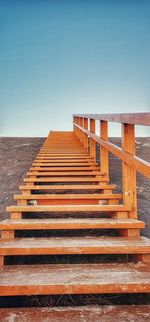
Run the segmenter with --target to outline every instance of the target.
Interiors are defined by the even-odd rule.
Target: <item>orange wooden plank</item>
[[[28,206],[9,206],[5,209],[9,212],[42,212],[40,211],[49,212],[54,212],[52,211],[63,212],[87,212],[89,211],[94,212],[103,212],[124,211],[129,211],[130,209],[129,207],[122,205],[57,205],[43,206],[45,205],[39,206],[32,206],[26,205]]]
[[[23,181],[28,183],[32,182],[36,183],[37,182],[53,182],[51,183],[58,182],[71,182],[69,183],[74,182],[92,182],[90,183],[99,182],[107,182],[109,178],[101,177],[96,176],[95,178],[89,178],[77,177],[73,178],[75,177],[69,177],[67,178],[63,177],[59,177],[47,178],[49,177],[43,178],[24,178]]]
[[[4,266],[0,268],[0,295],[4,296],[13,295],[21,295],[67,294],[73,294],[104,293],[143,293],[150,292],[150,274],[149,265],[143,264],[137,265],[132,263],[130,264],[112,264],[76,264],[38,265]]]
[[[128,219],[108,218],[97,218],[99,219],[93,218],[80,218],[60,218],[46,219],[42,218],[44,219],[29,219],[13,220],[7,219],[1,222],[0,223],[0,229],[5,230],[15,230],[19,229],[20,230],[25,229],[29,230],[30,229],[39,229],[37,230],[44,229],[78,229],[133,229],[144,228],[144,222],[138,220],[127,218]]]
[[[87,185],[88,184],[82,185],[52,185],[54,186],[48,185],[35,185],[37,186],[31,185],[26,185],[22,186],[22,184],[19,188],[23,190],[106,190],[115,189],[116,187],[116,185],[115,184],[109,185],[102,183],[101,184],[97,184]]]
[[[109,194],[104,193],[106,194],[66,194],[40,194],[34,195],[36,194],[30,195],[21,195],[23,194],[18,195],[14,195],[14,199],[16,200],[23,199],[29,199],[27,200],[34,199],[58,199],[56,200],[65,199],[72,199],[70,200],[79,199],[85,199],[89,200],[94,199],[102,200],[113,199],[120,199],[122,198],[122,194]]]
[[[144,237],[138,238],[134,238],[130,239],[125,237],[87,237],[65,237],[33,238],[21,238],[9,239],[1,240],[0,247],[0,255],[6,256],[15,255],[31,255],[69,254],[150,254],[150,239]]]
[[[99,306],[87,305],[83,306],[51,307],[45,307],[7,308],[0,308],[0,315],[3,322],[7,322],[12,320],[12,316],[16,318],[14,322],[21,322],[23,317],[25,317],[26,321],[51,322],[68,322],[72,321],[77,322],[92,322],[97,321],[95,322],[101,321],[105,322],[112,321],[112,322],[116,321],[129,322],[130,317],[132,317],[132,321],[141,322],[149,322],[150,310],[150,305],[103,305]]]

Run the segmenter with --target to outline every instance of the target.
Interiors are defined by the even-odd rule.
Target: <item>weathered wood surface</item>
[[[22,185],[18,187],[22,190],[64,190],[66,194],[66,191],[70,192],[72,190],[78,190],[78,192],[81,190],[109,190],[117,188],[115,184],[111,184],[101,183],[99,184],[92,184],[90,185],[86,184],[82,185],[82,183],[80,186],[75,184],[75,185],[70,184],[70,185],[35,185],[30,185],[30,184],[22,186]]]
[[[68,307],[64,307],[48,308],[44,307],[38,308],[39,307],[27,308],[20,308],[0,309],[1,322],[62,322],[102,322],[100,321],[107,322],[117,322],[115,321],[122,322],[149,322],[150,312],[150,305],[120,305],[114,306],[110,305],[110,306],[106,305],[100,306],[90,306]]]
[[[47,171],[52,172],[57,171],[58,174],[61,171],[65,172],[66,171],[77,171],[81,170],[81,168],[79,166],[75,167],[77,166],[71,167],[66,166],[64,167],[45,167],[43,166],[39,167],[33,166],[35,167],[31,167],[30,170],[39,171],[39,172],[43,171],[41,172]],[[82,171],[97,170],[98,168],[98,166],[86,166],[88,167],[83,167],[82,166]]]
[[[130,124],[143,125],[147,126],[150,125],[150,113],[148,112],[143,113],[143,112],[141,113],[129,113],[105,114],[77,114],[72,116],[74,116],[86,118],[90,118],[90,119],[106,121],[110,122],[114,122],[125,123]]]
[[[122,237],[67,237],[51,237],[47,238],[25,238],[5,239],[1,241],[0,246],[0,255],[17,255],[54,254],[150,254],[150,239],[144,237],[131,239]]]
[[[56,172],[52,172],[44,171],[46,172],[39,171],[41,172],[34,171],[30,171],[28,172],[27,173],[28,176],[32,176],[35,175],[39,177],[39,176],[41,177],[46,176],[50,176],[54,177],[53,176],[57,177],[58,175],[61,176],[77,176],[75,177],[82,176],[89,176],[102,175],[104,174],[97,171],[90,171],[92,172],[87,171],[81,172],[83,171],[77,172],[58,172],[60,173]]]
[[[112,264],[81,264],[79,265],[73,264],[41,265],[31,265],[15,266],[11,265],[0,267],[0,295],[10,295],[53,294],[67,294],[112,293],[137,293],[141,292],[145,293],[150,292],[150,274],[149,265],[141,263],[135,264],[118,264]]]
[[[100,200],[105,199],[103,200],[112,199],[120,199],[122,198],[122,194],[109,194],[110,193],[106,194],[70,194],[67,195],[63,194],[43,194],[39,194],[35,196],[34,194],[30,195],[21,195],[23,194],[18,195],[14,195],[14,199],[16,200],[29,199],[27,200],[34,199],[35,199],[36,196],[36,200],[39,199],[55,199],[59,200],[64,199],[72,199],[70,200],[79,199],[87,199],[85,200],[91,199],[89,200],[96,199]]]
[[[46,182],[44,183],[48,182],[52,183],[57,182],[70,182],[68,183],[75,182],[93,182],[91,183],[100,182],[107,182],[108,180],[108,178],[102,178],[100,175],[99,177],[97,176],[93,178],[79,177],[78,176],[74,178],[75,177],[69,177],[67,178],[63,177],[59,176],[61,177],[54,177],[50,178],[52,177],[40,178],[24,178],[23,181],[28,183],[32,182],[34,183],[39,182],[37,183],[42,182]]]
[[[123,229],[144,228],[144,222],[138,220],[132,219],[122,219],[114,218],[116,219],[110,218],[98,218],[100,219],[92,218],[81,218],[65,218],[56,219],[58,218],[55,218],[51,219],[29,219],[13,220],[7,219],[1,222],[0,223],[0,229],[6,230],[10,230],[33,229],[95,229],[118,229]]]
[[[146,177],[150,179],[150,163],[149,163],[134,155],[131,155],[131,154],[124,151],[120,148],[111,143],[111,142],[101,139],[98,135],[94,134],[91,132],[82,128],[81,126],[77,125],[75,125],[85,133],[97,143],[116,156],[124,162]]]
[[[47,212],[91,212],[106,212],[108,211],[113,212],[122,211],[126,211],[130,210],[130,207],[129,206],[119,205],[52,205],[32,206],[28,205],[26,206],[10,206],[6,208],[8,212],[42,212],[40,211]]]

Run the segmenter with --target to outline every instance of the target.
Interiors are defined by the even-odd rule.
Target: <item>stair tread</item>
[[[92,211],[99,212],[103,211],[107,212],[112,211],[129,211],[130,209],[130,207],[129,206],[121,205],[39,205],[28,205],[22,206],[16,205],[18,206],[10,206],[5,209],[9,212],[38,212],[42,211],[45,212],[50,211],[48,212],[56,211],[61,212],[66,211],[66,212],[70,211],[77,212],[84,211],[82,212]]]
[[[88,184],[82,185],[48,185],[30,185],[20,186],[20,189],[41,190],[75,190],[92,190],[107,189],[105,190],[115,189],[116,187],[116,185],[114,184],[109,185],[105,183],[99,183],[101,184],[97,184],[87,185]]]
[[[78,167],[77,166],[83,167],[81,166],[97,166],[99,165],[95,162],[91,160],[87,161],[81,161],[83,160],[77,161],[71,160],[67,162],[66,160],[66,162],[63,160],[59,160],[59,162],[49,161],[37,160],[33,162],[32,165],[37,166],[52,166],[50,167],[55,166],[53,167],[59,166],[57,167],[68,166],[66,167],[71,166],[69,167],[74,166]]]
[[[82,176],[96,176],[94,175],[100,176],[104,174],[104,173],[101,172],[101,174],[98,170],[96,171],[90,170],[92,171],[87,171],[81,172],[83,171],[66,172],[68,171],[64,172],[52,172],[44,171],[46,172],[38,171],[34,171],[36,170],[27,172],[27,175],[30,176],[52,176],[56,177],[61,176],[77,176],[75,177]]]
[[[78,166],[76,167],[68,167],[70,166],[66,167],[40,167],[36,166],[38,167],[34,166],[36,167],[30,167],[30,170],[39,171],[57,171],[58,174],[60,170],[61,171],[92,171],[90,170],[94,171],[97,170],[101,171],[100,170],[97,166],[92,166],[82,167],[82,168]]]
[[[129,316],[132,317],[132,321],[141,322],[149,322],[150,310],[150,305],[100,305],[102,306],[94,305],[87,305],[83,306],[74,307],[76,306],[58,307],[37,307],[15,308],[4,308],[0,309],[1,322],[5,322],[12,321],[12,317],[15,317],[15,322],[26,321],[33,321],[44,322],[42,321],[49,322],[47,321],[54,322],[66,322],[70,321],[77,322],[94,322],[92,321],[98,322],[102,321],[104,322],[117,321],[129,322]]]
[[[21,194],[19,195],[14,195],[14,199],[35,199],[33,200],[42,199],[101,199],[120,199],[122,198],[122,194],[66,194],[68,195],[64,194],[31,194],[25,195]]]
[[[73,264],[29,265],[7,265],[0,268],[0,295],[16,295],[47,294],[56,294],[99,293],[114,293],[116,292],[121,293],[150,292],[150,274],[149,265],[141,263],[135,264],[131,263],[121,264],[120,263],[114,264]]]
[[[49,227],[51,229],[56,229],[75,228],[79,229],[86,228],[119,228],[144,228],[145,225],[143,221],[128,218],[128,219],[106,218],[94,219],[96,218],[71,218],[57,219],[53,218],[55,219],[29,219],[13,220],[7,219],[1,222],[0,223],[0,229],[5,229],[3,228],[10,229],[28,229],[28,227],[32,228],[33,229],[41,229],[45,227],[45,229]]]
[[[88,157],[84,158],[78,157],[73,157],[71,153],[69,157],[64,158],[60,156],[59,158],[43,157],[45,158],[41,157],[37,157],[34,161],[34,163],[49,163],[49,162],[52,163],[59,163],[61,162],[68,163],[72,162],[71,163],[75,162],[74,163],[78,162],[76,163],[83,163],[90,162],[94,163],[94,160],[92,158]]]
[[[79,160],[79,161],[82,160],[88,161],[86,160],[94,161],[94,159],[87,154],[86,156],[80,155],[75,155],[71,153],[66,156],[61,156],[63,155],[57,156],[53,156],[43,155],[45,156],[37,155],[37,156],[35,160],[37,161],[38,160],[46,161],[47,160],[55,160],[53,161],[57,160],[56,161],[62,160],[66,161],[67,160],[76,160],[74,161]]]
[[[76,178],[72,177],[68,177],[68,178],[59,176],[58,177],[48,178],[49,177],[43,178],[24,178],[23,181],[26,182],[53,182],[51,183],[56,182],[98,182],[102,181],[103,182],[108,181],[108,178],[104,177],[87,178],[81,177]]]
[[[136,238],[131,239],[126,237],[93,237],[60,237],[38,238],[25,238],[5,239],[1,240],[0,245],[0,255],[19,255],[24,254],[28,255],[35,254],[146,254],[150,253],[150,239],[144,237]]]
[[[40,152],[36,155],[39,156],[43,156],[58,157],[65,157],[70,156],[70,153],[60,153],[62,152],[58,153],[54,153],[44,152]],[[71,153],[72,156],[77,156],[81,157],[80,156],[84,157],[89,156],[89,153],[88,152],[84,153],[86,152],[82,153]]]
[[[68,162],[70,163],[55,163],[57,162],[53,163],[46,163],[40,162],[36,161],[38,162],[33,162],[31,166],[34,167],[58,167],[58,169],[61,167],[67,167],[65,168],[72,167],[80,167],[82,171],[82,167],[87,167],[87,166],[91,167],[92,166],[96,167],[99,165],[92,162],[80,163],[77,162],[75,163]]]

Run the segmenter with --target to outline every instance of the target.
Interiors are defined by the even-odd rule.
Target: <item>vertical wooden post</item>
[[[108,150],[107,150],[103,147],[100,144],[100,171],[102,171],[107,178],[109,175],[109,163],[108,154]],[[108,140],[108,122],[106,121],[100,121],[100,138],[106,141]]]
[[[79,133],[80,131],[77,127],[76,130],[76,134],[79,140]],[[79,125],[79,117],[76,117],[76,124]]]
[[[84,146],[88,151],[88,136],[85,132],[83,136],[84,141],[83,144],[84,142]],[[85,118],[84,117],[83,122],[84,129],[88,130],[88,118]]]
[[[81,126],[81,118],[79,116],[78,121],[78,125]],[[79,129],[78,128],[79,132],[79,138],[81,142],[81,130]]]
[[[10,215],[11,220],[17,220],[22,219],[22,213],[20,212],[12,212]]]
[[[1,233],[1,238],[4,239],[9,238],[7,239],[11,238],[14,238],[14,230],[2,230]]]
[[[94,158],[96,161],[96,145],[95,141],[91,138],[90,139],[90,156]],[[90,119],[90,132],[94,134],[95,134],[95,121],[94,119]]]
[[[0,266],[4,265],[4,256],[2,255],[0,255]]]
[[[131,207],[131,211],[129,211],[129,217],[132,218],[136,218],[137,216],[137,206],[136,187],[136,170],[124,162],[122,162],[122,176],[123,196],[123,200],[124,204]],[[122,150],[132,155],[136,154],[135,153],[135,140],[134,125],[130,124],[122,124]]]
[[[84,141],[84,134],[82,130],[80,130],[80,139],[83,144]],[[84,118],[82,117],[80,117],[80,126],[83,127],[84,125]]]
[[[78,137],[78,130],[76,126],[74,126],[74,131],[77,137]],[[76,116],[75,118],[75,122],[77,125],[78,122],[78,118]]]
[[[74,115],[73,117],[73,131],[75,134],[76,130],[76,125],[75,127],[74,123],[76,123],[76,117]]]

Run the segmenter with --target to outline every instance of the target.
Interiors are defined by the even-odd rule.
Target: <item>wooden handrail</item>
[[[87,118],[90,119],[106,121],[111,122],[115,122],[131,124],[149,126],[150,124],[150,113],[148,112],[144,112],[146,113],[130,113],[112,114],[73,114],[73,117]]]
[[[97,143],[104,147],[107,150],[126,163],[132,167],[133,167],[137,170],[136,171],[140,173],[146,177],[150,179],[150,163],[147,162],[143,160],[136,156],[132,156],[132,155],[126,152],[125,152],[120,148],[112,143],[108,141],[106,141],[100,138],[98,135],[94,134],[80,126],[76,124],[74,124],[74,125],[85,133],[90,137]]]
[[[150,113],[126,113],[124,114],[81,114],[73,115],[73,130],[76,135],[80,140],[86,149],[88,149],[88,145],[87,143],[89,137],[90,156],[96,160],[96,143],[100,144],[100,166],[101,170],[108,179],[109,175],[109,162],[108,153],[110,152],[120,159],[122,162],[122,179],[123,201],[124,205],[128,206],[132,209],[129,213],[130,218],[137,218],[137,204],[136,181],[136,172],[138,172],[146,177],[150,179],[150,163],[146,162],[135,155],[135,125],[141,125],[150,126]],[[117,122],[121,123],[122,129],[122,147],[120,148],[108,140],[108,122]],[[95,130],[96,128],[95,123],[98,119],[100,123],[100,136],[96,135]]]

